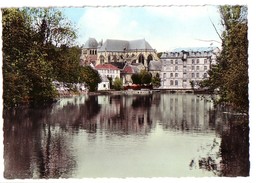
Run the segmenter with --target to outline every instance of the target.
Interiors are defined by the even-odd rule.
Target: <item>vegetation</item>
[[[248,92],[248,85],[249,81],[248,76],[248,56],[247,49],[248,51],[247,26],[247,8],[243,6],[220,6],[219,9],[221,16],[222,20],[221,22],[224,28],[224,30],[220,36],[222,40],[222,50],[220,55],[217,59],[217,63],[209,72],[209,78],[201,83],[201,87],[207,87],[211,90],[216,92],[219,96],[218,100],[214,101],[217,103],[227,104],[231,106],[238,111],[248,114],[249,107]]]
[[[51,101],[58,95],[52,84],[53,79],[54,80],[71,83],[72,82],[85,82],[89,85],[91,90],[95,90],[95,86],[100,80],[99,75],[92,69],[87,67],[83,68],[79,66],[80,48],[73,45],[76,35],[75,29],[67,19],[65,19],[60,11],[52,8],[24,8],[20,9],[14,8],[2,9],[2,24],[3,32],[2,36],[3,42],[3,99],[5,107],[11,107],[26,103],[42,103]]]
[[[136,73],[131,76],[132,80],[134,84],[150,84],[152,80],[152,76],[149,72],[145,70],[141,70],[141,72],[140,73]]]
[[[158,73],[153,77],[152,78],[152,83],[153,87],[156,87],[157,88],[161,86],[161,80],[159,74]]]
[[[122,90],[123,89],[123,85],[122,80],[118,77],[116,78],[115,79],[113,83],[113,89],[118,90]]]

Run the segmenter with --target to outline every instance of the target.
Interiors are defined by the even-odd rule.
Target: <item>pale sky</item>
[[[198,47],[205,46],[207,47],[211,45],[220,47],[220,40],[210,20],[210,18],[221,34],[220,17],[217,6],[170,6],[168,7],[97,7],[75,8],[68,8],[62,9],[65,15],[73,22],[77,25],[78,31],[78,40],[79,45],[84,44],[89,37],[94,37],[97,41],[109,39],[133,40],[140,39],[146,39],[152,47],[158,51],[169,51],[178,47]]]

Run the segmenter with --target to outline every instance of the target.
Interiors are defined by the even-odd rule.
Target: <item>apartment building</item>
[[[197,88],[199,82],[208,77],[208,71],[211,67],[211,65],[216,64],[216,58],[220,51],[218,47],[193,47],[189,48],[179,48],[175,49],[170,52],[163,53],[160,59],[161,63],[161,70],[160,74],[161,80],[161,89],[173,89],[177,90],[179,89],[183,89],[187,90],[192,89],[191,83],[194,82],[194,88]]]

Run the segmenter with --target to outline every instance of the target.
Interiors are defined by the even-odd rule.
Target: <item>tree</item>
[[[215,91],[219,96],[219,100],[214,102],[228,104],[238,111],[248,114],[249,105],[248,94],[248,85],[249,81],[248,74],[248,52],[247,25],[247,7],[243,6],[220,6],[219,9],[222,20],[221,22],[224,28],[224,30],[221,37],[222,41],[222,50],[220,55],[217,59],[217,65],[213,66],[209,73],[209,78],[201,83],[202,87],[206,86]]]
[[[147,71],[145,70],[141,70],[141,72],[140,73],[136,73],[131,76],[131,78],[134,84],[150,84],[152,79],[152,75]]]
[[[131,78],[133,82],[133,84],[141,84],[141,81],[140,74],[136,73],[134,74],[132,74]]]
[[[147,71],[145,70],[141,70],[140,75],[142,85],[143,84],[150,84],[152,79],[152,75]]]
[[[24,8],[20,9],[14,8],[9,9],[2,9],[3,21],[3,92],[4,106],[7,107],[17,106],[23,103],[40,102],[44,102],[51,101],[55,98],[57,93],[52,85],[52,80],[58,78],[63,78],[63,80],[78,80],[78,72],[73,72],[77,67],[76,63],[77,61],[76,56],[70,47],[76,36],[75,32],[71,25],[65,20],[60,11],[53,9],[41,8],[37,9],[33,8]],[[67,69],[62,72],[55,72],[60,65],[64,66],[65,60],[66,62]],[[65,53],[65,47],[67,51],[66,57],[60,57]],[[63,77],[59,73],[63,73],[69,76]],[[74,76],[70,73],[75,73],[75,76]],[[60,64],[55,64],[59,62]]]
[[[122,90],[123,86],[122,80],[118,77],[116,77],[113,83],[113,88],[116,90]]]
[[[95,70],[89,66],[80,66],[79,69],[80,70],[80,74],[78,75],[80,75],[79,82],[85,82],[89,87],[89,91],[97,91],[98,82],[99,83],[101,82],[101,78],[100,75],[97,70]]]
[[[4,107],[11,106],[15,106],[18,104],[24,103],[29,100],[30,90],[29,85],[30,81],[26,74],[26,66],[28,63],[29,58],[28,56],[30,52],[31,48],[31,35],[32,33],[29,25],[26,19],[26,14],[18,9],[12,8],[8,9],[2,9],[2,13],[3,21],[2,19],[3,27],[2,25],[3,31],[2,37],[3,39],[3,91],[3,95]]]
[[[153,87],[156,87],[157,88],[161,86],[161,80],[159,74],[160,73],[156,73],[156,74],[152,79],[152,83]]]

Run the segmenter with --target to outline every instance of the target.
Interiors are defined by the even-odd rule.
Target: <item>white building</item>
[[[211,67],[212,64],[216,64],[216,58],[220,51],[218,47],[194,47],[192,48],[177,48],[170,52],[163,53],[161,57],[161,61],[162,65],[160,74],[161,82],[161,88],[166,89],[192,89],[191,82],[195,83],[195,89],[198,85],[196,84],[208,76],[208,71]]]
[[[110,82],[108,78],[112,78],[112,82],[113,81],[117,78],[120,78],[120,72],[119,68],[118,68],[115,66],[111,64],[98,64],[100,65],[96,65],[95,68],[99,73],[101,77],[102,81],[102,82],[98,84],[98,90],[109,90],[110,88]]]

